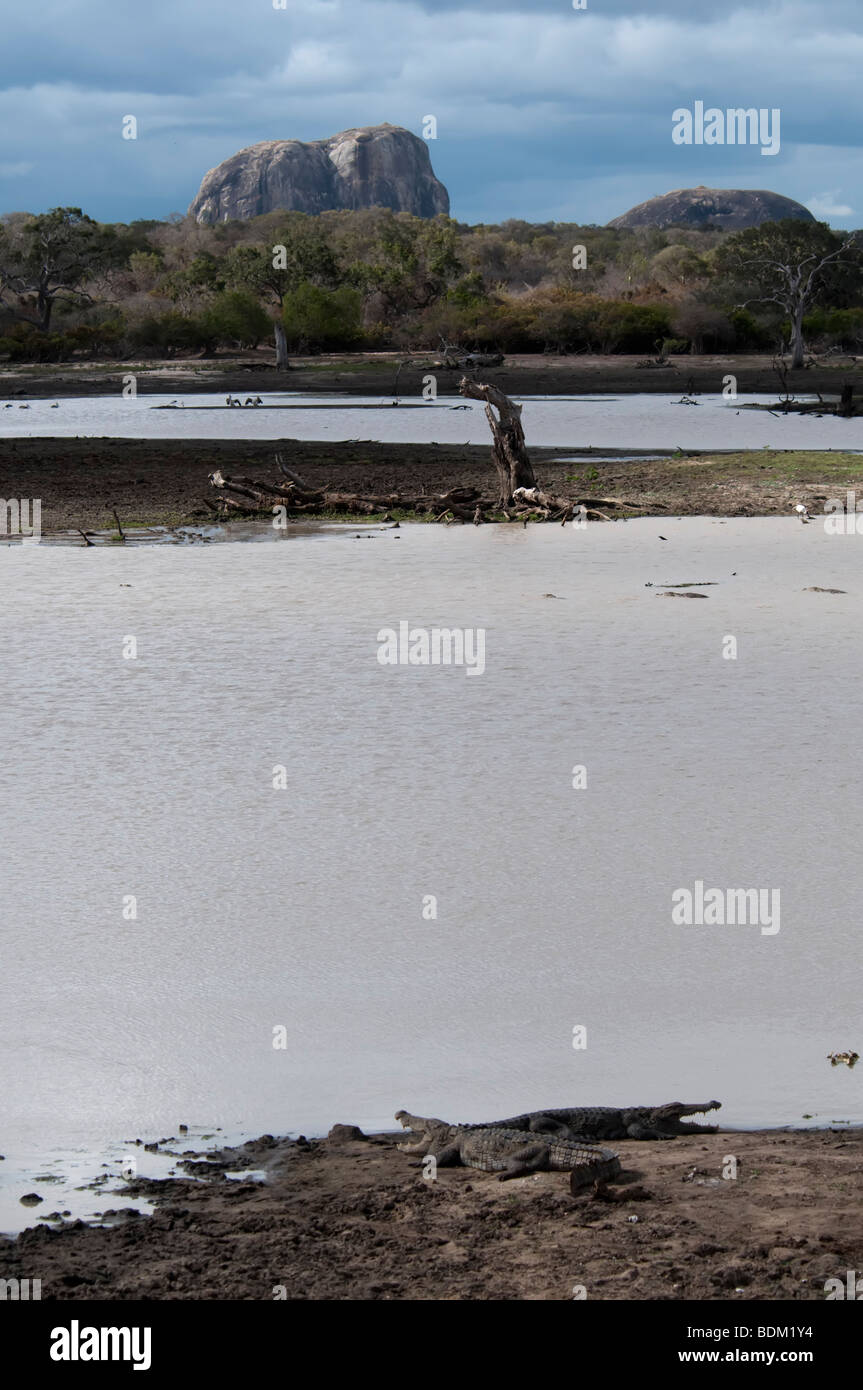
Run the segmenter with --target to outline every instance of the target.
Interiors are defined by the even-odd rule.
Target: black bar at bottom
[[[362,1375],[360,1357],[373,1357],[381,1372],[401,1375],[427,1367],[439,1375],[462,1375],[473,1364],[487,1372],[498,1364],[517,1383],[531,1366],[536,1375],[560,1374],[570,1386],[584,1378],[649,1371],[661,1375],[674,1366],[690,1372],[711,1365],[758,1367],[766,1371],[795,1365],[823,1375],[853,1362],[860,1345],[859,1317],[836,1301],[766,1302],[602,1302],[573,1299],[570,1304],[475,1302],[471,1304],[373,1301],[220,1302],[170,1301],[113,1303],[58,1301],[0,1303],[0,1330],[6,1366],[20,1373],[37,1372],[59,1381],[131,1374],[137,1379],[203,1372],[217,1386],[238,1371],[254,1376],[256,1367],[278,1367],[280,1381],[331,1373],[340,1360]]]

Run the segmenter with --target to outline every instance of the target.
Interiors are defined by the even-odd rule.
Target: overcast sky
[[[388,121],[421,133],[423,116],[436,115],[439,138],[429,142],[434,171],[449,189],[454,217],[470,222],[517,218],[603,223],[654,194],[696,185],[770,189],[797,199],[837,227],[863,226],[863,5],[860,0],[754,0],[741,6],[716,0],[591,0],[578,12],[568,0],[289,0],[282,11],[266,0],[33,0],[6,5],[0,51],[0,213],[74,204],[100,220],[125,221],[186,210],[205,172],[235,151],[262,139],[326,137],[344,128]],[[676,145],[671,140],[672,111],[700,100],[713,107],[781,108],[781,151],[771,158],[757,147]],[[122,119],[137,116],[138,140],[122,139]]]

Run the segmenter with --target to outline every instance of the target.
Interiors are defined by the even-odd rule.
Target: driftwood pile
[[[819,417],[827,415],[849,418],[863,416],[863,399],[854,401],[854,385],[847,383],[842,385],[842,391],[838,401],[825,401],[820,392],[814,392],[818,400],[805,402],[798,400],[792,395],[783,395],[778,402],[769,404],[757,403],[747,403],[741,408],[766,411],[775,415],[792,413],[804,415],[811,414]]]
[[[441,357],[433,362],[433,367],[451,370],[458,369],[482,367],[494,367],[503,365],[505,359],[503,353],[460,353],[455,349],[445,348]]]
[[[339,514],[375,516],[391,520],[390,513],[396,510],[431,516],[438,522],[471,522],[477,525],[490,520],[566,522],[576,517],[608,521],[616,514],[640,510],[639,505],[615,498],[563,497],[539,488],[525,445],[520,407],[494,385],[485,385],[463,378],[458,389],[463,396],[483,400],[492,434],[492,458],[498,481],[497,497],[483,495],[478,488],[460,487],[441,494],[366,494],[314,488],[286,466],[278,453],[275,457],[282,479],[274,481],[229,475],[217,470],[208,479],[216,490],[215,501],[205,498],[206,504],[222,518],[253,516],[284,509],[284,516]]]
[[[740,408],[766,411],[772,414],[812,414],[818,416],[831,415],[843,418],[852,418],[863,415],[863,400],[854,400],[855,385],[851,382],[842,383],[839,400],[825,401],[820,392],[813,392],[818,400],[805,402],[798,400],[790,388],[788,366],[778,358],[773,358],[773,367],[779,377],[782,388],[778,402],[769,404],[757,403],[747,403]],[[814,360],[810,359],[806,366],[815,365]]]

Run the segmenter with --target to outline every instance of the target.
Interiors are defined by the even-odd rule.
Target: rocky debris
[[[359,1140],[365,1140],[367,1137],[359,1126],[348,1124],[334,1124],[327,1135],[328,1140],[332,1142],[345,1142]]]
[[[276,210],[292,210],[313,214],[335,209],[354,209],[379,206],[428,218],[450,213],[448,191],[433,174],[427,142],[405,129],[385,123],[375,126],[351,129],[319,141],[279,140],[262,141],[231,156],[206,174],[188,212],[200,223],[247,219]]]
[[[593,1201],[601,1201],[609,1203],[623,1203],[633,1201],[648,1201],[653,1200],[653,1193],[640,1184],[635,1184],[618,1188],[610,1188],[604,1180],[596,1180],[589,1198]]]
[[[609,222],[608,227],[622,229],[649,226],[664,228],[681,225],[701,228],[710,227],[733,231],[759,225],[764,222],[794,219],[811,222],[815,220],[812,213],[800,203],[778,194],[764,190],[716,189],[700,186],[693,189],[676,190],[650,199]]]

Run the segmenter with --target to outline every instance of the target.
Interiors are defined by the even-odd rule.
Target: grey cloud
[[[588,12],[574,13],[568,0],[483,0],[482,5],[441,0],[291,0],[283,13],[262,0],[153,0],[146,6],[110,0],[47,0],[44,5],[18,8],[6,22],[0,58],[0,166],[33,168],[3,181],[0,204],[37,208],[70,201],[101,217],[158,216],[189,203],[205,171],[239,148],[265,138],[319,138],[351,125],[389,120],[417,131],[426,112],[438,115],[439,137],[430,150],[436,171],[450,189],[455,216],[505,216],[509,196],[513,214],[545,220],[577,199],[587,220],[603,220],[622,210],[608,180],[628,181],[633,193],[623,204],[690,182],[761,181],[802,200],[821,188],[835,190],[835,206],[852,205],[863,103],[857,76],[863,56],[863,9],[844,0],[787,0],[727,9],[691,0],[588,0]],[[783,153],[768,162],[755,151],[671,148],[671,112],[697,98],[716,105],[781,106]],[[129,112],[140,119],[139,142],[120,141],[120,119]],[[847,149],[847,173],[825,150]]]

